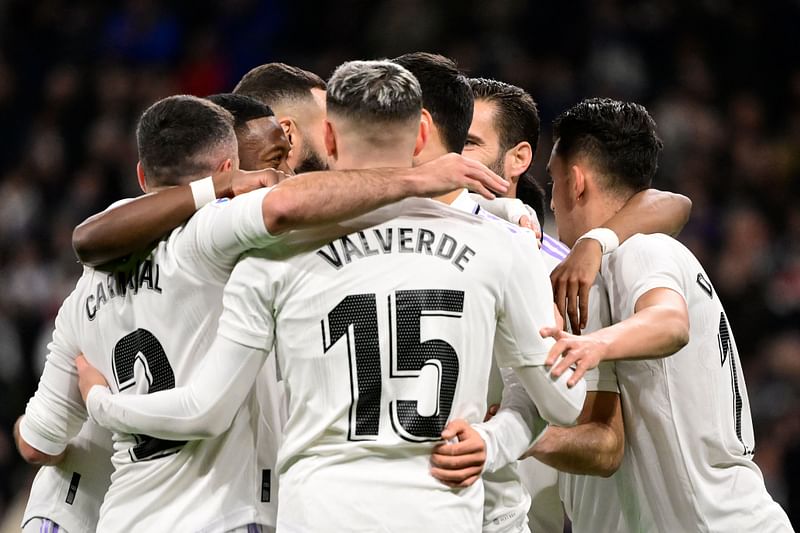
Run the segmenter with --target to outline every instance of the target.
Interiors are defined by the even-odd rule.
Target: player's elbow
[[[609,439],[607,447],[604,453],[598,454],[600,460],[598,461],[597,470],[594,474],[599,476],[608,478],[614,474],[620,467],[624,454],[624,448],[622,440],[612,435]]]
[[[663,325],[665,331],[668,332],[668,338],[666,350],[668,354],[673,354],[687,345],[690,339],[690,330],[687,318],[683,313],[676,311],[666,316]]]
[[[94,230],[94,225],[90,219],[78,225],[73,231],[72,238],[72,244],[74,252],[81,263],[88,266],[95,267],[107,262],[114,257],[104,256],[98,245],[98,240]]]
[[[55,455],[50,455],[36,449],[20,438],[17,443],[18,450],[22,458],[28,463],[34,465],[52,465],[58,463],[63,456],[63,454]]]

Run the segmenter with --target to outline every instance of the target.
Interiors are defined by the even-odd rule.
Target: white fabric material
[[[226,290],[224,314],[220,321],[220,335],[245,345],[267,349],[274,331],[278,357],[289,400],[289,418],[279,460],[281,478],[278,531],[342,530],[371,531],[390,523],[396,531],[417,531],[421,528],[442,531],[478,530],[482,521],[483,495],[481,483],[459,491],[450,490],[429,475],[429,456],[445,418],[428,434],[399,415],[398,403],[415,400],[424,404],[438,390],[440,413],[446,392],[416,370],[423,360],[407,368],[412,351],[435,345],[451,347],[459,360],[458,381],[448,418],[460,417],[475,422],[482,419],[486,405],[473,391],[485,390],[496,323],[504,360],[519,366],[540,363],[550,344],[539,337],[537,324],[553,323],[549,284],[532,233],[515,228],[486,223],[429,201],[417,200],[438,216],[405,211],[405,216],[279,263],[266,253],[250,252],[236,267]],[[448,290],[464,294],[462,310],[445,312],[441,298],[428,313],[410,315],[401,290]],[[375,398],[374,418],[358,413],[359,379],[366,398]],[[437,254],[445,234],[456,243],[448,258]],[[469,262],[458,262],[459,250],[468,250]],[[354,353],[362,357],[352,364]]]
[[[521,454],[530,447],[547,424],[539,415],[530,397],[514,374],[503,368],[502,377],[506,384],[499,383],[499,394],[502,399],[500,408],[494,419],[484,429],[482,423],[475,426],[486,442],[487,466],[483,476],[485,496],[483,532],[516,533],[527,517],[531,531],[563,531],[563,514],[558,491],[558,474],[556,470],[532,458],[516,461]],[[555,253],[548,247],[542,247],[541,253],[547,271],[551,272],[560,262],[561,253]],[[492,387],[498,387],[490,381],[490,396],[497,393],[492,391]],[[568,249],[564,248],[558,252],[568,253]]]
[[[79,401],[73,359],[81,351],[106,377],[117,396],[148,392],[148,388],[169,387],[171,373],[177,386],[187,382],[212,341],[221,307],[222,288],[238,256],[247,248],[280,242],[268,234],[263,222],[262,203],[268,190],[260,190],[230,200],[219,200],[198,211],[191,220],[161,241],[147,258],[133,258],[126,269],[108,273],[86,268],[77,286],[62,307],[48,363],[61,376],[56,381],[49,377],[57,374],[47,369],[26,413],[26,435],[37,434],[41,439],[63,444],[81,428],[77,421],[86,414],[75,404]],[[163,450],[160,459],[133,461],[133,450],[141,443],[132,434],[114,433],[114,475],[101,510],[97,530],[105,532],[139,530],[223,531],[251,522],[274,523],[275,507],[260,501],[261,474],[256,452],[257,399],[252,390],[228,433],[218,438],[192,442]]]
[[[110,484],[110,477],[113,471],[111,463],[112,446],[111,433],[87,420],[78,435],[69,441],[66,454],[58,465],[40,467],[33,482],[23,517],[22,525],[30,524],[37,521],[36,517],[47,518],[58,524],[62,531],[95,531],[103,498]],[[74,479],[77,484],[73,494],[70,489]]]
[[[600,245],[602,254],[605,255],[611,253],[619,247],[619,239],[616,233],[612,230],[608,228],[593,228],[578,238],[576,242],[586,239],[591,239],[597,241]]]
[[[638,297],[655,288],[668,288],[680,294],[687,302],[691,334],[689,344],[670,357],[649,360],[616,362],[615,366],[625,418],[626,449],[621,467],[610,479],[587,477],[575,507],[589,505],[587,513],[580,510],[573,531],[750,531],[769,532],[792,531],[785,513],[767,493],[761,472],[752,460],[753,433],[748,400],[737,349],[722,306],[706,272],[691,253],[677,241],[664,235],[635,235],[603,260],[602,274],[607,284],[612,322],[616,323],[631,316]],[[737,389],[742,408],[737,411]]]
[[[516,198],[497,198],[490,200],[476,193],[470,193],[469,198],[478,204],[483,209],[495,216],[514,224],[518,224],[520,219],[524,216],[528,217],[531,223],[535,226],[538,231],[541,231],[537,214],[534,209]]]
[[[216,199],[216,194],[212,177],[210,176],[205,178],[191,182],[190,187],[195,205],[195,209],[198,210]]]

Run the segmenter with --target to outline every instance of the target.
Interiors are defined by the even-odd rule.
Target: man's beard
[[[299,174],[309,172],[327,170],[329,165],[321,158],[319,154],[308,145],[305,145],[302,157],[300,161],[294,170],[295,174]]]

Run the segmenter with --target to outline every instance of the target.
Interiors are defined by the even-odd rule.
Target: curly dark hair
[[[656,133],[656,124],[645,108],[639,104],[603,98],[592,98],[583,101],[558,116],[553,124],[553,140],[558,142],[556,153],[568,161],[579,156],[589,157],[603,174],[609,189],[618,192],[637,192],[650,186],[657,169],[658,159],[663,147],[662,142]]]

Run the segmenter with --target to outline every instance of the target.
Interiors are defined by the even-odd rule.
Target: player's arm
[[[498,314],[497,330],[495,336],[494,354],[499,367],[512,369],[535,404],[542,418],[555,425],[572,425],[582,410],[585,397],[586,382],[577,378],[572,386],[566,385],[572,376],[569,370],[557,377],[544,365],[552,342],[543,338],[538,330],[540,325],[555,326],[556,322],[549,281],[541,254],[532,235],[524,233],[512,234],[509,247],[509,270],[505,275],[502,302]]]
[[[91,418],[96,423],[113,431],[144,434],[158,438],[176,440],[211,438],[220,435],[230,426],[236,413],[250,391],[260,368],[267,356],[267,351],[245,346],[218,336],[189,383],[183,386],[143,395],[112,394],[103,376],[80,355],[76,361],[79,374],[79,385]]]
[[[43,452],[35,448],[26,442],[20,433],[20,425],[25,415],[21,415],[16,421],[13,430],[13,435],[17,449],[21,456],[27,463],[35,465],[53,465],[57,464],[63,459],[66,449],[60,453],[52,455]]]
[[[251,172],[234,170],[217,173],[211,177],[189,184],[169,188],[140,197],[92,216],[77,226],[73,232],[72,245],[81,263],[91,266],[102,265],[143,249],[190,218],[198,209],[215,198],[229,197],[258,188],[275,184],[286,175],[272,168]]]
[[[637,299],[634,308],[634,314],[629,318],[610,326],[581,337],[569,334],[555,328],[543,328],[542,335],[554,337],[557,341],[550,350],[546,364],[554,366],[551,371],[554,376],[561,377],[575,369],[568,382],[571,386],[588,370],[595,368],[600,362],[630,359],[647,359],[668,356],[679,350],[689,342],[689,322],[686,301],[681,294],[670,288],[659,287],[648,290]]]
[[[602,225],[615,233],[620,244],[633,235],[639,233],[647,234],[662,233],[675,236],[683,229],[689,218],[692,204],[690,199],[682,195],[653,189],[649,189],[635,194],[618,212]],[[586,327],[588,311],[589,290],[600,268],[603,252],[600,242],[592,238],[578,239],[567,258],[550,274],[555,300],[562,315],[569,318],[572,331],[580,331]],[[612,249],[613,243],[606,247],[609,253]]]
[[[452,486],[462,487],[471,485],[483,472],[494,472],[520,458],[531,446],[548,424],[539,416],[535,406],[515,374],[507,369],[503,369],[504,388],[502,400],[498,410],[490,419],[482,423],[469,425],[465,420],[457,419],[449,422],[442,436],[445,439],[457,437],[459,442],[446,442],[434,448],[431,458],[431,474],[442,482]]]
[[[266,198],[264,212],[266,228],[274,235],[289,230],[323,225],[351,218],[410,196],[433,197],[458,189],[466,188],[477,192],[488,198],[494,198],[492,191],[506,192],[508,183],[483,165],[457,154],[451,153],[414,168],[400,169],[376,169],[314,172],[299,175],[276,186]]]
[[[74,355],[79,351],[69,332],[73,330],[67,318],[71,308],[71,296],[64,302],[56,318],[52,341],[48,345],[48,353],[43,372],[40,378],[36,392],[28,402],[24,415],[18,418],[14,428],[14,435],[18,450],[26,461],[36,464],[54,464],[60,460],[64,453],[68,442],[80,432],[87,416],[77,385],[77,374],[73,361]]]
[[[568,428],[549,426],[525,455],[532,456],[554,468],[569,473],[609,477],[617,470],[622,460],[624,447],[624,428],[619,393],[603,391],[591,391],[587,393],[585,405],[576,426]]]
[[[182,386],[145,395],[111,394],[102,375],[80,358],[77,363],[80,380],[80,391],[86,402],[90,417],[98,424],[112,430],[129,433],[140,433],[168,440],[202,439],[219,435],[229,427],[237,411],[251,390],[258,373],[272,346],[274,331],[272,286],[254,258],[245,258],[237,264],[225,288],[222,313],[216,338],[188,383]]]
[[[492,190],[503,192],[507,191],[507,182],[482,165],[456,154],[449,154],[413,169],[383,169],[313,172],[282,181],[264,198],[263,211],[264,225],[268,233],[276,235],[289,230],[322,225],[351,218],[409,196],[433,197],[459,188],[467,188],[493,198]],[[143,197],[90,218],[79,226],[73,235],[73,245],[81,261],[87,264],[96,265],[108,262],[144,248],[188,219],[198,209],[190,185],[185,185]],[[231,195],[229,189],[215,185],[216,197]],[[268,169],[259,173],[278,172]]]

